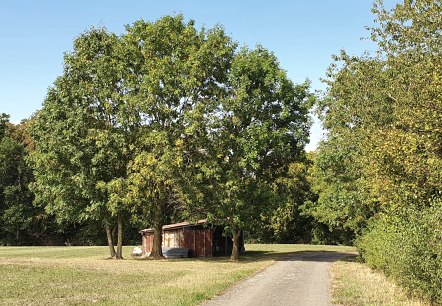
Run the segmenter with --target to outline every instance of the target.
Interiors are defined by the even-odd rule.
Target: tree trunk
[[[118,227],[117,246],[116,259],[123,259],[122,253],[123,239],[123,219],[121,215],[119,214],[117,217]]]
[[[161,258],[163,257],[162,250],[162,226],[158,226],[158,225],[154,227],[154,234],[152,250],[150,257],[155,258]]]
[[[240,248],[239,244],[240,240],[240,230],[236,229],[233,229],[232,232],[232,236],[233,246],[231,255],[230,260],[234,261],[238,261],[239,259]]]
[[[162,229],[164,221],[164,208],[165,204],[160,202],[158,206],[158,210],[155,215],[154,226],[153,225],[154,230],[154,233],[152,251],[149,257],[160,259],[158,258],[163,258],[162,247]]]
[[[115,248],[114,247],[112,231],[109,226],[106,226],[106,232],[108,244],[110,252],[110,256],[111,258],[115,258],[116,256]]]

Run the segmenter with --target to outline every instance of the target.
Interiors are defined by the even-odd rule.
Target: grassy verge
[[[332,276],[332,304],[357,306],[362,305],[418,306],[429,306],[429,304],[419,300],[408,297],[404,290],[387,279],[382,273],[374,271],[362,264],[351,261],[338,261],[331,265],[330,269]]]
[[[66,304],[83,305],[87,304],[126,305],[196,305],[223,291],[234,283],[271,264],[275,259],[296,251],[317,251],[321,250],[343,252],[354,251],[355,248],[326,246],[292,245],[246,245],[247,251],[238,264],[230,262],[227,258],[165,260],[138,260],[130,259],[121,261],[107,260],[107,247],[0,247],[0,305],[41,305]],[[124,253],[128,259],[133,247],[125,247]]]

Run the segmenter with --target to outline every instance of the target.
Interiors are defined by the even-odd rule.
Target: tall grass
[[[389,280],[383,273],[375,271],[360,263],[349,261],[339,261],[331,265],[330,269],[332,276],[332,303],[345,306],[385,305],[394,306],[429,306],[430,304],[418,299],[413,299],[409,297],[404,289]]]

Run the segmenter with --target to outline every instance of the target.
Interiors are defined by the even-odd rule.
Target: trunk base
[[[110,255],[109,259],[112,259],[116,257],[116,254],[113,241],[113,234],[111,229],[109,228],[111,227],[106,226],[105,231],[106,229],[107,240],[110,253]]]
[[[123,259],[122,251],[123,243],[123,219],[120,213],[117,217],[117,229],[118,227],[117,234],[117,245],[116,258],[117,260],[122,259]]]
[[[240,245],[239,246],[240,235],[240,231],[238,230],[233,230],[232,235],[232,243],[233,241],[232,251],[230,259],[230,261],[235,261],[235,262],[239,261]]]
[[[166,258],[162,255],[149,255],[148,258],[150,259],[157,260],[161,259],[165,259]]]

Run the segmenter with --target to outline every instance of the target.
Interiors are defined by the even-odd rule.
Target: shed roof
[[[173,224],[165,225],[162,228],[162,230],[166,230],[173,229],[188,227],[198,225],[202,225],[207,223],[207,220],[205,219],[201,219],[203,220],[198,220],[196,223],[192,223],[187,221]],[[149,229],[144,229],[139,232],[141,233],[152,232],[155,230],[152,228],[147,228]]]

